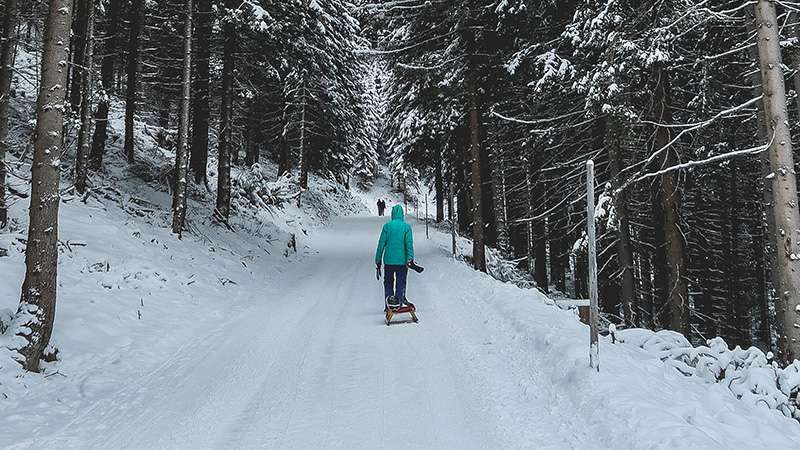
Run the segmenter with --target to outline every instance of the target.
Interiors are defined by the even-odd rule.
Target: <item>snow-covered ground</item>
[[[382,284],[376,280],[373,256],[383,217],[374,216],[376,198],[398,199],[380,182],[369,192],[361,194],[360,214],[332,215],[326,223],[295,207],[274,211],[274,225],[249,224],[240,216],[236,233],[210,224],[199,211],[190,216],[192,231],[179,240],[169,232],[166,218],[141,206],[141,199],[92,197],[84,204],[77,199],[61,204],[59,294],[53,342],[59,349],[59,361],[46,364],[44,374],[24,373],[5,350],[0,351],[0,448],[413,448],[417,449],[560,448],[602,449],[619,448],[787,449],[800,447],[800,423],[757,402],[739,401],[725,385],[687,376],[661,360],[659,351],[601,338],[599,374],[588,366],[588,330],[572,312],[559,309],[535,290],[524,290],[476,272],[449,254],[450,237],[433,229],[429,240],[413,209],[406,219],[413,224],[418,262],[427,268],[423,274],[409,274],[409,298],[417,304],[420,323],[383,324]],[[9,256],[0,258],[0,309],[7,317],[16,307],[24,273],[23,234],[0,232],[0,247],[9,249]],[[168,212],[169,197],[149,190],[147,201]],[[24,201],[11,208],[15,217],[24,218]],[[296,251],[287,245],[290,233],[297,237]],[[318,195],[319,203],[339,203]]]

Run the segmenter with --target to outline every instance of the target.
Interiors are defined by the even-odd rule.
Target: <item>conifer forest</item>
[[[6,181],[25,164],[31,199],[25,281],[16,320],[33,330],[19,349],[32,371],[46,352],[56,297],[57,230],[59,195],[86,196],[111,162],[147,183],[160,183],[172,196],[173,233],[192,233],[184,224],[188,199],[206,192],[214,202],[214,219],[224,226],[236,212],[231,199],[242,193],[241,180],[231,174],[271,161],[299,205],[312,173],[344,186],[369,183],[387,166],[394,187],[412,203],[432,199],[435,220],[473,240],[470,263],[474,269],[557,297],[588,298],[586,161],[595,161],[599,308],[604,327],[676,330],[697,344],[720,335],[731,346],[758,347],[786,363],[800,357],[800,239],[795,150],[800,127],[800,2],[751,0],[4,0],[0,77],[0,227],[15,226],[7,207],[25,195]],[[174,154],[169,166],[153,167],[144,136]],[[495,260],[513,261],[516,271],[499,270]]]

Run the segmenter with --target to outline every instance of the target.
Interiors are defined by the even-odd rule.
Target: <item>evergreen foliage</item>
[[[720,335],[730,344],[775,349],[782,325],[775,322],[776,255],[798,256],[789,248],[777,248],[769,198],[773,175],[759,159],[771,135],[763,123],[753,14],[739,1],[521,0],[250,0],[240,2],[196,1],[191,134],[194,180],[207,186],[207,176],[216,177],[224,210],[225,192],[242,180],[226,178],[231,165],[256,166],[261,158],[277,162],[282,189],[281,199],[300,199],[311,171],[347,186],[354,177],[367,188],[385,163],[395,186],[412,201],[431,185],[441,206],[452,182],[456,192],[455,211],[460,231],[494,248],[534,280],[539,289],[557,296],[587,297],[587,259],[584,240],[586,214],[584,163],[591,157],[597,168],[599,285],[604,320],[627,327],[673,328],[697,343]],[[132,134],[153,129],[159,147],[171,152],[176,146],[182,53],[182,0],[108,1],[100,3],[91,91],[98,92],[97,118],[91,153],[91,170],[102,170],[106,136],[108,111],[129,100],[124,156],[132,163],[143,142]],[[46,11],[43,2],[18,2],[14,42],[41,53],[41,31]],[[784,65],[778,68],[797,70],[797,1],[777,4]],[[797,137],[797,87],[787,94],[791,133]],[[0,227],[7,221],[1,214],[12,194],[0,188]],[[72,78],[68,99],[81,99],[79,78]],[[23,123],[11,101],[8,130]],[[74,42],[73,66],[86,45],[84,36]],[[64,150],[68,164],[74,152],[67,138]],[[191,184],[187,196],[204,196]],[[22,151],[8,146],[8,152],[21,159]],[[15,86],[7,70],[3,86]],[[84,26],[77,9],[76,31]],[[140,76],[135,56],[141,50]]]

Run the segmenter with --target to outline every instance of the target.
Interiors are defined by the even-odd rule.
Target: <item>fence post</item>
[[[588,242],[589,276],[589,289],[590,305],[589,309],[590,329],[590,365],[599,372],[598,320],[598,297],[597,274],[595,230],[595,222],[594,175],[594,162],[590,159],[586,162],[587,170],[587,210]]]

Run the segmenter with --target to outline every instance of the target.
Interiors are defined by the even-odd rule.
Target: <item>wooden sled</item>
[[[392,318],[397,314],[405,313],[409,313],[412,317],[413,322],[417,323],[418,319],[415,313],[416,309],[414,304],[406,301],[402,306],[397,308],[393,308],[385,307],[385,322],[387,326],[390,325]]]

